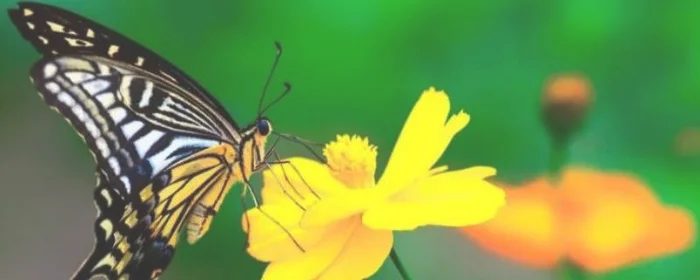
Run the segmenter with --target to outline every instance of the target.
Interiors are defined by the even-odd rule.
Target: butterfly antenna
[[[264,114],[269,108],[282,99],[291,91],[291,84],[287,82],[284,83],[285,88],[284,92],[281,94],[271,102],[265,107],[264,107],[260,113],[260,115]]]
[[[277,52],[272,66],[265,83],[264,86],[259,102],[258,111],[258,117],[260,117],[261,116],[263,112],[262,108],[264,99],[265,99],[266,93],[278,64],[280,59],[283,52],[282,45],[277,41],[274,42]]]

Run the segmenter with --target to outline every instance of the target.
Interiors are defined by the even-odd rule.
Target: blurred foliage
[[[548,141],[539,122],[538,104],[544,81],[552,75],[573,70],[589,76],[597,97],[585,130],[571,148],[572,161],[607,170],[634,172],[651,184],[664,202],[686,207],[700,214],[700,157],[675,154],[674,142],[677,134],[686,127],[700,125],[700,16],[700,2],[682,1],[657,2],[624,0],[528,1],[426,1],[408,0],[366,1],[233,1],[211,0],[189,1],[119,1],[57,0],[45,1],[97,20],[160,53],[198,80],[224,104],[238,122],[245,124],[253,119],[261,89],[274,55],[274,40],[282,41],[285,52],[270,93],[281,93],[283,80],[293,84],[292,94],[268,113],[276,129],[325,143],[337,133],[356,133],[368,136],[379,148],[381,169],[407,115],[422,90],[431,85],[449,92],[454,109],[465,108],[472,116],[472,122],[454,141],[441,161],[453,167],[481,164],[498,167],[500,180],[515,182],[542,174],[546,170]],[[209,234],[194,246],[181,246],[166,279],[255,279],[264,266],[247,257],[243,249],[244,237],[239,227],[240,203],[236,198],[227,200]],[[0,136],[22,129],[13,125],[17,112],[29,109],[44,110],[26,78],[27,69],[39,57],[6,18],[0,21]],[[700,277],[700,247],[682,254],[610,273],[605,279],[691,279]],[[377,278],[395,280],[397,276],[389,263]],[[78,151],[83,144],[66,128],[61,136],[72,139]],[[3,7],[14,6],[14,1],[0,0]],[[303,152],[290,146],[285,155]],[[403,254],[421,253],[404,246]],[[438,259],[422,265],[441,266]],[[90,193],[92,186],[77,186]]]

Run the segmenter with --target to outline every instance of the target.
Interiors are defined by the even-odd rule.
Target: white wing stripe
[[[110,151],[105,139],[100,137],[95,140],[95,143],[100,153],[103,158],[107,158],[110,154]]]
[[[139,107],[143,108],[148,106],[151,98],[153,94],[153,83],[151,83],[149,82],[145,84],[145,89],[142,96],[140,101],[139,102]]]
[[[127,114],[126,109],[125,109],[121,107],[117,107],[108,110],[108,113],[112,119],[115,125],[120,123],[125,118]]]
[[[116,99],[113,93],[109,92],[104,92],[106,93],[102,93],[96,96],[96,98],[103,106],[103,107],[108,109],[109,108],[116,102]]]
[[[109,87],[110,83],[108,81],[101,79],[94,79],[96,80],[89,81],[82,84],[86,91],[92,96],[96,95],[96,94],[100,93]]]
[[[95,77],[94,75],[86,72],[78,71],[74,71],[72,72],[67,72],[63,74],[71,81],[71,82],[76,84],[81,83],[88,80],[94,79]]]
[[[61,90],[59,85],[55,82],[50,82],[45,85],[46,89],[53,93],[57,93]]]
[[[140,157],[144,157],[147,152],[155,142],[165,135],[165,133],[156,129],[152,130],[142,137],[134,141],[134,145]]]
[[[118,175],[121,174],[121,169],[119,165],[118,160],[113,156],[108,159],[108,164],[109,162],[110,167],[114,173],[114,174]]]
[[[219,144],[219,142],[212,140],[202,139],[187,137],[177,137],[171,141],[171,143],[166,148],[150,157],[149,161],[153,169],[153,173],[156,174],[161,171],[168,166],[173,162],[182,158],[184,156],[179,156],[173,157],[172,154],[176,151],[182,148],[188,147],[193,149],[202,148],[213,146]]]
[[[58,69],[58,68],[55,64],[51,63],[49,63],[45,65],[43,70],[44,76],[45,79],[49,79],[53,77],[57,73]]]
[[[126,140],[130,140],[133,136],[135,134],[144,126],[143,122],[136,120],[134,120],[122,126],[121,128],[124,134]]]

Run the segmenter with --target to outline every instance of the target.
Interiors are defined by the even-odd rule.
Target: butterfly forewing
[[[41,53],[46,56],[65,55],[81,55],[102,57],[139,68],[170,83],[175,87],[181,88],[178,93],[188,98],[197,105],[218,113],[212,116],[218,127],[228,131],[220,136],[233,141],[239,141],[239,127],[223,107],[197,83],[176,67],[161,57],[135,42],[95,22],[63,9],[43,4],[24,2],[20,2],[17,10],[9,10],[10,18],[23,36],[27,40]]]
[[[148,80],[136,73],[108,64],[98,58],[74,57],[52,57],[41,61],[34,66],[31,74],[34,84],[47,104],[56,109],[69,121],[86,142],[94,155],[99,169],[105,172],[108,183],[117,188],[120,195],[125,197],[134,189],[140,189],[158,173],[177,161],[202,149],[219,144],[215,132],[204,129],[211,126],[197,109],[177,100],[175,95],[160,87],[155,80]]]

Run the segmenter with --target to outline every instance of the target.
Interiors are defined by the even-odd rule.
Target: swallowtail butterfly
[[[8,11],[10,18],[23,37],[44,56],[30,70],[31,80],[46,104],[60,113],[86,142],[96,161],[97,184],[94,194],[98,214],[94,225],[96,244],[72,279],[156,279],[171,261],[181,231],[186,231],[188,243],[193,243],[206,233],[213,218],[232,184],[241,181],[247,183],[250,176],[266,163],[265,143],[272,130],[269,120],[261,115],[250,125],[242,129],[218,102],[191,78],[155,53],[110,29],[69,11],[40,3],[20,2],[17,7]],[[279,48],[275,66],[281,52]]]

